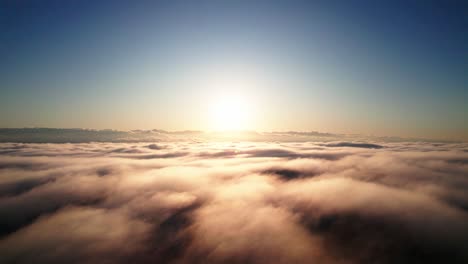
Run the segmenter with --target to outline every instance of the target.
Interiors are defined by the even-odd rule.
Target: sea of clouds
[[[178,142],[83,143],[42,144],[28,143],[0,143],[0,263],[326,263],[468,263],[468,144],[461,143],[332,141],[316,142]]]

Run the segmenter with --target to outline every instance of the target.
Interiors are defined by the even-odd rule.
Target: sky
[[[262,131],[313,131],[375,135],[468,140],[468,49],[468,5],[466,1],[353,1],[100,1],[8,1],[0,1],[0,127],[48,127],[63,128],[201,130],[244,129]]]

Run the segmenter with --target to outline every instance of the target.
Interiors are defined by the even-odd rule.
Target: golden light
[[[257,113],[259,102],[255,100],[258,99],[258,91],[265,86],[261,81],[261,74],[258,74],[256,70],[243,65],[236,67],[210,67],[196,72],[194,80],[186,85],[194,87],[203,92],[200,96],[200,106],[203,110],[203,121],[205,129],[215,131],[221,131],[248,130],[255,129],[255,120],[257,120]]]
[[[247,99],[239,95],[231,94],[226,94],[218,97],[214,99],[213,104],[210,110],[211,120],[211,126],[213,130],[241,130],[248,129],[250,124],[251,107]]]

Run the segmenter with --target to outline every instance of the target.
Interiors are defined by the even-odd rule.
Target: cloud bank
[[[421,141],[421,139],[416,139],[393,137],[388,137],[366,136],[355,134],[340,134],[316,132],[315,131],[305,132],[290,131],[282,132],[231,131],[168,131],[155,129],[151,130],[139,130],[123,131],[106,129],[102,130],[89,129],[37,128],[0,128],[0,142],[7,143],[15,142],[18,143],[77,143],[110,142],[118,143],[163,142],[185,141],[194,142],[231,141],[280,142],[308,142],[312,141],[333,142],[338,148],[347,146],[339,144],[351,144],[347,147],[357,147],[378,148],[379,146],[374,146],[370,143],[361,142],[371,140],[375,141],[396,142]],[[423,139],[428,142],[433,140]],[[343,142],[335,142],[340,140]]]
[[[338,263],[468,263],[468,145],[451,143],[387,142],[235,142],[177,142],[32,144],[14,143],[0,143],[0,263]]]

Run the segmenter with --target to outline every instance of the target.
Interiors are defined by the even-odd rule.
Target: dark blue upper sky
[[[57,127],[200,129],[207,129],[209,123],[204,106],[215,100],[210,95],[218,93],[232,94],[232,90],[253,102],[257,110],[251,112],[255,125],[248,127],[259,130],[314,130],[372,134],[453,138],[468,138],[468,1],[66,1],[1,1],[0,6],[0,127],[40,126]]]

